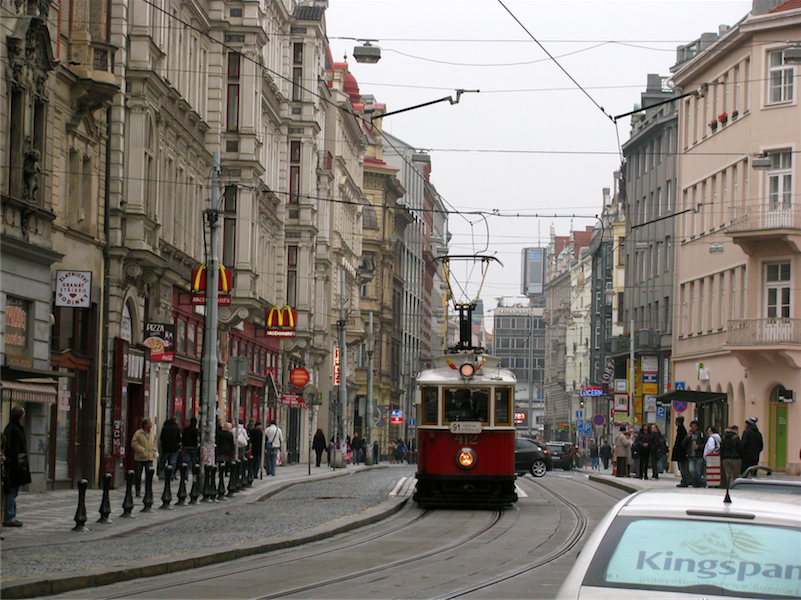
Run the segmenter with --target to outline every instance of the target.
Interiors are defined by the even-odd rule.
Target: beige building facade
[[[787,3],[763,14],[752,14],[719,38],[716,43],[679,67],[672,78],[678,92],[689,95],[679,103],[679,175],[676,237],[673,346],[674,383],[691,391],[708,393],[701,403],[691,403],[688,414],[699,417],[704,427],[738,425],[742,433],[746,418],[757,418],[765,443],[759,463],[798,474],[801,443],[801,404],[797,401],[801,387],[801,304],[799,293],[801,278],[801,213],[798,199],[801,138],[801,108],[798,103],[800,66],[785,60],[785,51],[792,45],[783,40],[801,41],[801,10]]]

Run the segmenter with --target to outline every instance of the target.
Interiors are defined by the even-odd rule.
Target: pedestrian
[[[716,427],[711,426],[706,429],[706,439],[703,452],[705,473],[706,473],[707,467],[710,466],[712,459],[711,455],[717,455],[718,465],[720,465],[720,448],[722,439]]]
[[[5,433],[0,432],[0,466],[2,470],[0,482],[0,506],[4,512],[6,492],[8,488],[8,484],[5,460],[5,454],[6,440]],[[4,518],[0,519],[0,541],[5,539],[2,533],[2,522]]]
[[[236,457],[240,460],[244,460],[250,443],[249,436],[245,427],[243,419],[239,419],[232,427],[232,433],[236,450]]]
[[[650,425],[644,423],[641,427],[638,437],[639,469],[638,477],[647,481],[648,477],[648,467],[651,461],[650,455],[651,453],[651,440]],[[652,470],[652,476],[654,473]]]
[[[197,417],[190,417],[190,423],[183,430],[181,434],[181,440],[183,456],[183,463],[188,465],[191,471],[194,467],[194,465],[199,464],[199,432],[197,426]]]
[[[402,463],[404,454],[404,443],[399,437],[395,442],[394,454],[395,462],[398,463]]]
[[[603,464],[603,469],[605,470],[609,468],[609,464],[612,457],[612,449],[608,441],[609,440],[604,440],[604,443],[601,447],[599,451],[599,455]]]
[[[395,464],[396,458],[397,442],[391,439],[388,445],[389,449],[390,464]]]
[[[654,479],[658,479],[658,475],[663,472],[664,458],[667,452],[667,446],[664,437],[656,424],[650,426],[651,431],[650,454],[652,473]]]
[[[351,445],[352,461],[354,465],[358,465],[360,461],[362,445],[362,440],[358,433],[355,431],[350,443]]]
[[[722,438],[721,445],[722,472],[723,476],[721,487],[727,487],[740,475],[742,468],[741,469],[740,446],[739,429],[737,425],[732,425],[724,431]]]
[[[591,470],[599,470],[599,449],[597,445],[594,440],[591,440],[589,450],[591,466]]]
[[[627,436],[626,427],[621,425],[619,432],[614,441],[614,451],[616,462],[616,477],[628,477],[628,459],[631,442]]]
[[[380,454],[380,449],[378,441],[374,441],[373,444],[373,457],[374,463],[372,463],[376,465],[379,464]]]
[[[235,450],[234,438],[232,433],[233,425],[229,422],[225,422],[220,430],[218,430],[216,437],[216,451],[215,456],[218,467],[224,463],[233,462]]]
[[[704,450],[706,441],[699,422],[696,419],[690,422],[690,431],[685,440],[685,448],[687,452],[689,472],[692,480],[692,486],[696,488],[706,487],[706,483],[703,476],[704,462]]]
[[[250,434],[250,439],[252,456],[256,458],[256,464],[257,474],[260,479],[262,477],[261,473],[263,465],[264,449],[264,433],[262,423],[256,420]]]
[[[6,475],[8,484],[5,496],[5,512],[3,520],[3,527],[22,527],[22,523],[16,517],[17,511],[16,500],[20,487],[31,483],[26,436],[23,423],[25,411],[22,407],[16,406],[11,410],[10,421],[4,431],[6,439],[5,457]]]
[[[173,469],[173,479],[177,479],[177,466],[181,445],[182,432],[173,415],[165,421],[160,435],[161,451],[159,458],[157,474],[160,479],[164,468],[168,463]]]
[[[313,439],[312,446],[315,452],[316,456],[316,467],[320,467],[321,463],[322,453],[327,447],[325,436],[323,430],[320,428],[318,428]]]
[[[757,428],[758,418],[748,418],[746,421],[746,427],[742,435],[740,445],[741,463],[743,475],[748,468],[759,464],[759,457],[763,447],[763,441],[761,432]]]
[[[684,441],[687,439],[687,431],[684,425],[684,416],[679,416],[675,419],[676,429],[677,432],[672,451],[671,459],[677,463],[681,476],[681,480],[677,487],[688,487],[690,482],[690,477],[687,454]]]
[[[639,430],[636,430],[628,435],[631,440],[631,445],[628,450],[630,459],[629,461],[630,471],[630,476],[637,478],[640,476],[639,451]]]
[[[283,435],[275,420],[272,420],[265,432],[265,458],[267,462],[267,474],[271,476],[275,476],[275,472],[278,454],[280,452],[283,441]]]
[[[135,471],[135,491],[138,498],[141,494],[141,476],[143,471],[152,467],[157,453],[157,443],[152,422],[149,418],[144,418],[141,423],[140,429],[135,432],[131,441],[131,446],[134,451]]]

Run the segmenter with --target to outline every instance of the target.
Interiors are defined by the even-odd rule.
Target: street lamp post
[[[367,383],[366,414],[365,440],[366,448],[366,464],[370,465],[374,464],[373,448],[373,424],[374,420],[373,407],[373,358],[374,354],[373,341],[373,312],[369,312],[369,332],[367,356],[368,360]]]
[[[212,182],[209,199],[209,207],[204,213],[205,219],[208,223],[210,232],[208,253],[205,271],[206,284],[205,303],[206,316],[205,324],[204,356],[202,362],[203,374],[202,420],[201,443],[201,461],[203,465],[213,465],[215,461],[215,413],[217,382],[217,367],[218,291],[219,260],[217,254],[219,221],[219,185],[220,153],[216,151],[213,155]]]

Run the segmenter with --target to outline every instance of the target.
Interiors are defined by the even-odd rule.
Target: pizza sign
[[[145,337],[143,344],[151,349],[150,359],[154,361],[166,362],[170,362],[174,361],[174,355],[175,325],[171,323],[145,323]]]
[[[91,295],[92,271],[66,271],[58,270],[56,276],[55,305],[64,307],[85,308],[91,308]]]

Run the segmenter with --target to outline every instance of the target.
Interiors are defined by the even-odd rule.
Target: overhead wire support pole
[[[451,105],[458,104],[463,93],[479,93],[480,89],[472,90],[456,89],[456,99],[454,100],[452,96],[445,97],[417,105],[378,115],[372,117],[373,120],[389,116],[398,114],[442,102],[449,101]]]

